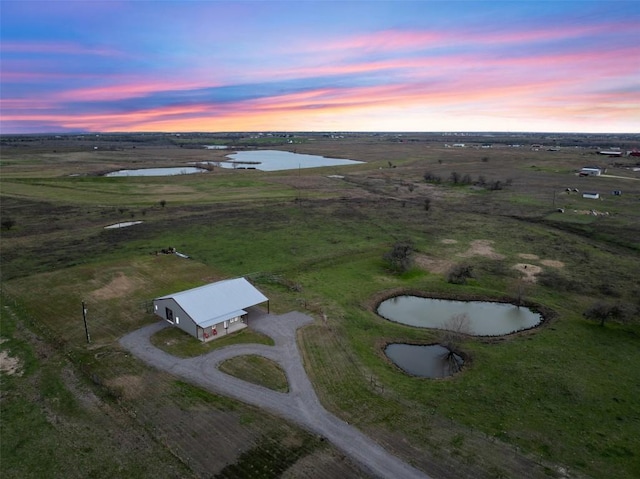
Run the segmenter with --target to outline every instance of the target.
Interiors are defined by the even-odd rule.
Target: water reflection
[[[442,378],[450,376],[460,371],[464,363],[464,359],[460,356],[441,345],[414,345],[395,343],[388,345],[385,349],[385,354],[400,368],[409,374],[420,377],[435,378]]]
[[[131,177],[146,176],[168,176],[190,174],[206,172],[206,169],[193,167],[169,167],[165,168],[152,168],[119,170],[105,174],[106,177],[126,177],[133,176]]]
[[[525,307],[518,307],[512,304],[483,301],[461,301],[427,298],[415,296],[404,295],[391,298],[382,302],[377,309],[378,314],[386,319],[408,325],[420,327],[450,330],[462,333],[483,336],[503,335],[531,328],[541,324],[542,316]]]
[[[238,169],[242,168],[249,169],[256,169],[264,171],[274,171],[332,166],[339,166],[363,163],[359,161],[346,159],[330,158],[321,156],[295,153],[285,151],[271,150],[255,150],[238,152],[226,156],[232,161],[219,163],[221,167]]]

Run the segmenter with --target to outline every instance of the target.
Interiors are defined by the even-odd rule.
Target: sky
[[[490,131],[640,133],[640,0],[396,1],[188,1],[0,0],[0,133],[137,132],[364,131]]]

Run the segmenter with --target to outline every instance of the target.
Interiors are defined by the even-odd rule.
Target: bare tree
[[[468,335],[473,334],[470,323],[470,319],[467,313],[461,313],[450,316],[443,324],[441,328],[445,330],[441,344],[449,350],[445,359],[448,361],[451,372],[458,372],[461,368],[462,362],[455,351],[459,349],[460,343],[464,335]]]
[[[621,304],[609,304],[601,302],[596,302],[589,307],[583,314],[584,317],[591,320],[599,322],[600,326],[604,326],[606,321],[611,319],[616,320],[625,320],[627,317],[627,311]]]
[[[453,315],[444,322],[442,327],[446,330],[458,334],[472,334],[472,330],[468,313],[460,313]]]

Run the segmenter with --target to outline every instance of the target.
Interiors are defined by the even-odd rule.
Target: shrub
[[[554,270],[549,269],[538,274],[537,277],[538,283],[544,286],[558,291],[575,292],[583,292],[585,289],[585,285],[566,277]]]
[[[409,270],[413,264],[413,246],[410,240],[403,240],[395,243],[391,251],[384,254],[383,258],[389,265],[391,269],[397,272],[403,273]]]
[[[448,282],[454,284],[465,284],[468,278],[474,278],[473,271],[473,266],[466,264],[457,264],[452,267],[449,270],[446,277]]]
[[[436,183],[437,184],[441,183],[442,180],[440,176],[436,175],[431,172],[425,172],[423,176],[426,182]]]
[[[15,226],[16,222],[13,218],[3,218],[1,224],[2,229],[10,230]]]
[[[626,320],[629,314],[626,308],[620,304],[609,304],[601,302],[596,302],[589,307],[583,314],[584,317],[591,320],[599,322],[600,326],[604,326],[605,321],[612,319],[622,321]]]

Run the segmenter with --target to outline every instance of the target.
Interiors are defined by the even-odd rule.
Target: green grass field
[[[603,178],[602,191],[624,189],[623,197],[604,197],[596,208],[610,215],[573,214],[570,210],[588,209],[586,200],[561,193],[581,180],[571,172],[594,160],[582,149],[566,152],[440,149],[433,143],[401,143],[357,137],[341,141],[305,140],[296,145],[297,151],[368,161],[356,167],[279,172],[216,170],[207,174],[149,178],[107,178],[91,175],[111,168],[180,165],[203,157],[201,150],[154,148],[107,152],[97,159],[88,152],[55,153],[3,147],[2,218],[11,217],[16,224],[2,230],[2,351],[17,359],[23,375],[2,373],[2,470],[10,477],[38,477],[41,470],[62,471],[79,440],[86,444],[76,477],[99,477],[107,456],[98,448],[105,434],[141,442],[141,456],[119,448],[116,474],[131,477],[245,477],[249,468],[264,468],[266,478],[319,465],[341,477],[357,477],[361,472],[330,447],[293,426],[225,398],[216,397],[145,366],[122,352],[116,343],[119,336],[158,319],[148,311],[151,298],[229,277],[245,275],[270,298],[272,312],[304,311],[317,319],[299,335],[307,370],[325,407],[366,432],[399,456],[438,478],[541,477],[636,478],[640,473],[640,285],[636,277],[640,267],[640,180]],[[515,299],[521,294],[527,303],[553,312],[541,328],[501,338],[462,338],[456,346],[469,359],[462,372],[444,381],[407,377],[384,356],[383,349],[388,342],[435,343],[445,340],[443,332],[393,324],[374,314],[377,301],[404,290],[455,298]],[[227,363],[228,372],[280,391],[287,387],[278,367],[250,357]],[[154,337],[155,344],[176,355],[193,356],[228,343],[203,344],[168,328]],[[392,272],[382,257],[398,241],[411,240],[416,252],[414,265],[405,275]],[[609,321],[602,327],[582,315],[596,301],[622,304],[629,313],[624,322]],[[450,172],[513,181],[499,191],[449,184]],[[452,265],[473,265],[474,276],[464,286],[446,282],[446,272]],[[246,330],[223,341],[269,342]],[[541,272],[533,280],[523,280],[515,267],[521,263]],[[90,426],[100,410],[108,410],[102,430],[93,434]],[[127,228],[104,230],[107,224],[135,219],[144,223]],[[81,312],[81,302],[86,302],[91,343],[87,345]],[[155,253],[171,245],[192,259]],[[426,170],[443,177],[440,185],[423,181]],[[61,443],[60,453],[36,454],[55,442]],[[138,470],[152,455],[159,458],[152,470]],[[214,459],[202,449],[209,440],[219,451]],[[225,424],[227,434],[216,433],[218,423]],[[75,167],[85,176],[66,176]],[[106,440],[106,452],[118,446]],[[82,431],[77,442],[71,432]]]

